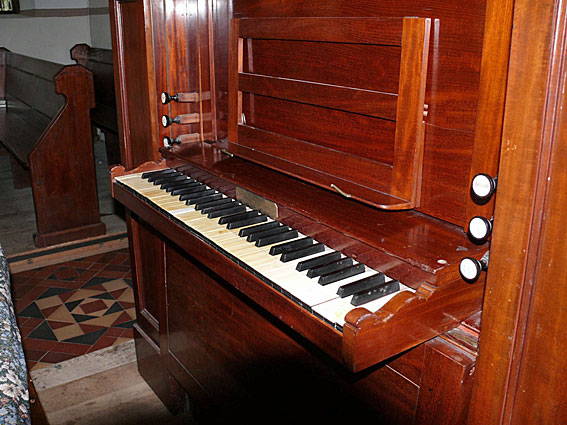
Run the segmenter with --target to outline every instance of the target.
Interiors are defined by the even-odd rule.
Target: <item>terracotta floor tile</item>
[[[36,327],[43,322],[44,319],[36,318],[27,318],[27,319],[24,326],[26,327],[30,327],[34,328]]]
[[[73,354],[77,355],[81,355],[87,353],[91,347],[87,345],[77,344],[65,342],[59,342],[51,351],[59,353]]]
[[[83,312],[85,314],[93,314],[102,310],[106,311],[108,307],[106,303],[102,300],[94,300],[90,299],[89,302],[83,303],[80,304],[80,308]]]
[[[76,357],[76,355],[74,354],[64,353],[48,352],[41,360],[42,362],[51,363],[57,363]]]
[[[74,280],[77,282],[85,283],[86,282],[95,276],[99,272],[97,271],[99,270],[90,268],[91,269],[86,270],[79,276]]]
[[[50,266],[46,266],[35,275],[32,277],[45,279],[47,278],[60,266],[58,265],[52,265]]]
[[[92,264],[91,262],[85,261],[73,260],[75,261],[71,261],[60,264],[60,266],[64,267],[68,267],[80,269],[88,269]]]
[[[124,273],[129,271],[130,270],[130,266],[124,265],[117,265],[109,264],[105,266],[103,270],[106,271],[119,271]]]
[[[104,335],[106,336],[115,337],[119,337],[124,333],[125,329],[120,328],[116,328],[110,327],[112,328],[108,328]]]
[[[40,350],[46,352],[50,351],[57,345],[57,341],[53,341],[31,338],[22,338],[22,344],[25,350]]]
[[[121,279],[125,272],[121,271],[116,271],[104,270],[104,269],[99,271],[96,275],[97,277],[101,277],[115,279]]]
[[[116,340],[117,339],[113,337],[103,336],[89,349],[89,352],[91,352],[104,348],[108,347],[112,345],[113,345]]]
[[[38,361],[42,359],[46,354],[46,350],[38,350],[28,349],[26,350],[25,351],[25,358],[29,361]]]
[[[121,337],[129,337],[127,338],[132,339],[134,337],[133,330],[132,328],[126,328],[128,329],[124,329],[124,331]]]
[[[12,295],[14,299],[19,299],[21,298],[31,290],[35,287],[32,285],[27,284],[15,285],[12,284],[13,291]]]
[[[109,261],[109,264],[114,265],[123,265],[125,261],[129,261],[129,254],[127,253],[116,253],[115,257]]]
[[[35,330],[35,327],[21,327],[20,325],[19,329],[21,337],[21,338],[25,338],[26,337],[32,332]]]

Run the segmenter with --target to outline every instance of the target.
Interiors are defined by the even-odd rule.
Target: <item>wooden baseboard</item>
[[[112,235],[106,235],[58,245],[14,255],[7,257],[11,273],[16,273],[76,259],[122,249],[128,247],[128,240],[126,231]]]

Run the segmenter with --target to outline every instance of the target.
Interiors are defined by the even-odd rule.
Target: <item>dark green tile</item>
[[[67,288],[51,287],[50,287],[40,295],[37,299],[41,299],[53,296],[72,291],[74,291],[74,289]]]
[[[92,319],[96,318],[97,316],[84,315],[80,314],[71,314],[71,315],[76,321],[78,323]]]
[[[94,276],[96,277],[91,278],[88,282],[83,285],[82,288],[86,288],[97,285],[116,280],[116,278],[110,278],[98,277]]]
[[[82,299],[74,301],[66,303],[65,304],[65,305],[70,313],[72,311],[84,300]]]
[[[109,293],[102,293],[102,294],[90,296],[89,298],[102,299],[114,300],[113,299],[115,298]]]
[[[44,340],[57,341],[57,338],[46,321],[41,324],[33,331],[28,335],[28,338],[42,339]]]
[[[65,342],[81,344],[88,345],[92,345],[106,332],[107,328],[99,330],[82,335],[65,340],[63,341]]]
[[[122,306],[117,302],[115,302],[104,314],[104,315],[108,315],[114,313],[119,312],[124,310]]]
[[[135,323],[135,320],[133,320],[131,321],[125,322],[117,325],[113,325],[113,327],[126,328],[132,328]]]
[[[41,311],[35,302],[32,302],[32,303],[18,314],[19,317],[38,318],[44,319],[45,318]]]

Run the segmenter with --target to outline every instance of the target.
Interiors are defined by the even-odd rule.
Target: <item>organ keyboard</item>
[[[401,291],[415,292],[413,289],[316,241],[312,238],[273,219],[204,184],[173,169],[169,168],[164,170],[133,174],[117,177],[116,181],[125,187],[153,208],[159,211],[217,249],[250,272],[258,276],[267,284],[341,332],[346,314],[358,305],[375,312]]]

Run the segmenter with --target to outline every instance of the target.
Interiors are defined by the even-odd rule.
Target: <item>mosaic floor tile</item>
[[[133,331],[132,327],[135,322],[135,310],[128,250],[120,250],[33,270],[29,270],[12,276],[12,286],[15,309],[29,370],[33,370],[129,340],[133,339]]]

